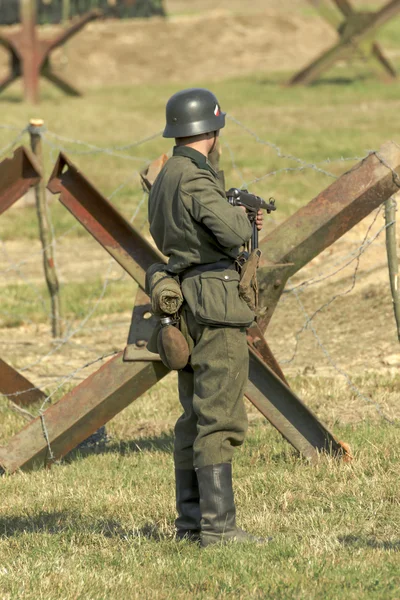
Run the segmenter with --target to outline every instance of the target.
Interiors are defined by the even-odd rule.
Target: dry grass
[[[238,516],[241,525],[261,535],[273,535],[274,541],[265,547],[211,548],[206,551],[173,540],[174,501],[171,428],[179,411],[174,376],[170,376],[142,399],[112,421],[109,428],[112,440],[104,450],[92,455],[72,456],[68,462],[51,470],[5,477],[2,482],[0,517],[0,585],[3,598],[83,599],[114,598],[280,598],[357,598],[396,599],[399,591],[400,509],[398,429],[384,423],[364,421],[335,426],[335,432],[352,445],[355,460],[348,466],[323,457],[317,467],[311,467],[297,458],[288,445],[251,408],[249,436],[242,450],[237,453],[234,465]],[[321,388],[326,389],[327,380],[305,379],[294,383],[312,407],[319,403]],[[348,391],[333,388],[329,402],[339,411],[344,394],[349,408],[358,404]],[[386,392],[386,381],[374,382],[377,395]]]

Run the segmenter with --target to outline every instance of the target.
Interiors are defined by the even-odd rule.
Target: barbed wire
[[[98,154],[105,154],[117,158],[145,164],[146,162],[150,162],[150,158],[141,157],[133,156],[126,154],[118,153],[111,150],[104,150],[104,151],[100,148],[93,150],[83,151],[79,151],[59,145],[53,143],[47,136],[43,136],[44,143],[57,153],[61,151],[72,155],[79,156],[92,156]]]
[[[361,245],[358,245],[356,250],[341,258],[341,266],[336,270],[326,273],[321,273],[297,285],[290,287],[285,290],[285,294],[289,294],[296,290],[302,291],[306,288],[317,284],[330,278],[346,269],[354,260],[358,260],[361,256],[380,235],[389,226],[393,224],[393,222],[386,225],[382,226],[376,234],[369,240],[365,237]],[[381,206],[377,211],[373,220],[367,231],[367,236],[375,223],[382,210]],[[356,275],[359,267],[357,265]],[[342,261],[346,261],[344,265]],[[350,257],[350,260],[346,260]],[[333,266],[337,264],[335,262]]]
[[[19,131],[17,136],[3,147],[4,148],[0,148],[0,157],[2,157],[8,153],[14,148],[17,143],[19,143],[28,130],[27,126],[25,128],[21,130],[16,130]],[[5,127],[3,126],[0,128],[4,129]]]
[[[229,156],[233,170],[237,173],[242,183],[242,188],[246,187],[247,183],[244,177],[242,172],[239,168],[236,161],[234,153],[231,146],[225,137],[221,138],[221,142],[223,147],[224,147],[228,150]]]
[[[254,138],[257,143],[264,145],[273,150],[280,159],[292,160],[302,165],[302,167],[297,169],[293,168],[278,170],[276,173],[288,171],[288,172],[298,170],[311,169],[328,177],[336,179],[337,175],[321,168],[317,165],[327,164],[331,164],[334,162],[359,161],[365,159],[368,155],[361,157],[357,156],[353,157],[342,157],[334,161],[328,158],[318,162],[310,163],[301,158],[291,154],[284,153],[279,146],[269,141],[262,138],[255,132],[242,122],[231,115],[227,114],[227,118],[238,126],[252,137]],[[259,180],[257,179],[247,184],[254,183]]]
[[[338,365],[322,342],[313,322],[316,316],[321,313],[339,298],[349,294],[354,290],[359,273],[361,256],[374,244],[384,230],[393,223],[386,224],[370,237],[382,209],[378,209],[374,216],[361,243],[355,243],[356,248],[340,257],[335,256],[333,264],[329,268],[298,284],[294,284],[289,280],[285,293],[286,297],[294,296],[301,313],[305,319],[302,327],[295,333],[295,345],[292,357],[280,361],[282,365],[292,363],[298,354],[300,336],[307,329],[311,331],[328,362],[345,380],[356,396],[374,406],[380,416],[390,423],[394,423],[385,413],[380,405],[367,396],[356,386],[351,377],[342,367]],[[394,181],[399,185],[400,177],[377,151],[371,151],[364,156],[342,157],[334,160],[328,159],[315,162],[309,161],[284,151],[277,145],[261,137],[254,131],[233,116],[228,114],[229,119],[239,127],[257,143],[270,148],[279,159],[296,162],[296,166],[285,166],[247,180],[239,167],[232,146],[225,135],[221,140],[221,144],[227,151],[233,172],[237,174],[242,188],[254,185],[268,178],[287,173],[300,173],[307,170],[312,170],[331,179],[337,179],[337,175],[322,166],[363,160],[373,153],[392,172]],[[87,326],[105,297],[106,293],[111,282],[118,282],[125,278],[126,274],[122,269],[120,276],[112,278],[111,274],[116,264],[112,257],[108,262],[100,292],[86,299],[90,307],[79,320],[62,318],[65,332],[62,338],[55,341],[54,347],[31,362],[19,368],[20,373],[35,369],[60,351],[67,345],[77,348],[73,338],[84,331],[96,333],[113,329],[114,325],[101,326],[96,323],[91,327]],[[161,135],[161,131],[127,144],[102,147],[77,139],[69,138],[47,130],[41,135],[52,158],[61,151],[81,156],[102,154],[124,160],[141,162],[144,167],[151,159],[125,153],[156,139]],[[333,277],[356,261],[349,287],[345,290],[334,295],[316,310],[308,314],[300,297],[309,287]],[[51,384],[51,390],[46,395],[38,411],[50,460],[55,460],[46,424],[46,408],[57,393],[69,382],[77,378],[82,371],[116,354],[118,350],[103,353],[60,377],[57,373],[51,376],[56,380]],[[50,318],[48,303],[41,291],[21,269],[26,266],[33,260],[44,253],[45,249],[35,250],[18,262],[14,262],[7,251],[5,241],[0,239],[1,251],[9,267],[0,271],[0,277],[13,273],[26,285],[32,289],[46,316]],[[50,246],[56,247],[63,238],[67,238],[80,224],[75,223],[62,233],[57,234],[54,224],[54,218],[50,210],[52,237]],[[9,152],[23,137],[27,132],[27,128],[21,129],[0,125],[0,129],[6,129],[19,132],[15,138],[0,150],[0,154]],[[135,180],[139,183],[139,171],[135,170],[107,196],[110,201],[120,192]],[[134,208],[130,222],[135,221],[141,212],[146,198],[144,193]],[[30,391],[40,390],[34,385],[31,389],[1,395],[11,400]],[[97,348],[79,341],[79,347],[87,352],[98,353]],[[25,323],[36,324],[32,319],[23,317]],[[0,308],[0,314],[14,314]]]
[[[38,287],[27,278],[24,274],[19,268],[19,267],[13,264],[10,258],[3,240],[0,240],[0,244],[2,253],[5,258],[10,265],[10,267],[27,286],[32,289],[36,297],[40,302],[45,313],[50,319],[51,313],[47,309],[45,300]]]
[[[19,127],[7,124],[0,124],[0,129],[8,130],[13,131],[21,131],[21,128]]]
[[[59,379],[56,383],[56,387],[43,400],[39,410],[44,410],[45,406],[58,391],[69,381],[82,371],[107,358],[117,355],[121,351],[115,350],[101,355],[79,367]],[[21,396],[29,392],[38,391],[42,391],[41,387],[33,386],[19,391],[1,394],[3,397],[11,399]]]
[[[370,151],[369,155],[370,154],[375,155],[382,164],[391,171],[393,177],[393,181],[400,190],[400,177],[399,175],[394,169],[385,159],[381,154],[379,151]],[[393,142],[399,149],[400,147],[397,143]]]
[[[380,234],[394,223],[394,221],[383,226],[373,238],[372,240],[368,241],[368,236],[381,211],[382,206],[376,213],[369,227],[356,256],[339,270],[335,271],[335,275],[344,269],[355,260],[356,264],[353,274],[351,278],[351,283],[347,290],[334,295],[326,302],[312,313],[306,320],[303,325],[295,334],[295,347],[292,355],[290,359],[282,359],[281,363],[286,365],[291,363],[295,358],[298,350],[299,338],[304,331],[309,328],[309,325],[316,316],[331,305],[336,300],[352,292],[355,287],[360,264],[360,260],[362,255]],[[301,286],[297,286],[288,289],[288,293],[296,293],[297,295]],[[328,277],[324,277],[321,281]]]
[[[322,342],[312,322],[312,321],[299,297],[298,292],[294,291],[294,295],[298,304],[308,323],[308,325],[313,335],[326,358],[331,365],[338,373],[344,377],[348,385],[357,396],[375,407],[379,415],[386,421],[393,425],[397,424],[396,422],[388,417],[383,410],[380,404],[374,401],[368,396],[362,393],[352,380],[349,374],[336,363],[330,353]]]
[[[82,156],[87,155],[104,154],[118,158],[128,160],[142,162],[140,163],[150,162],[151,158],[138,157],[127,154],[122,154],[121,151],[135,148],[160,136],[162,132],[157,132],[137,142],[120,146],[105,147],[105,148],[84,142],[80,140],[65,137],[48,130],[46,130],[42,136],[45,143],[52,147],[65,152],[67,151],[67,149],[59,144],[55,145],[49,138],[52,138],[58,141],[74,145],[79,145],[88,148],[88,150],[82,151],[78,151],[71,148],[68,148],[68,153]]]
[[[162,135],[162,129],[141,139],[137,141],[130,143],[122,145],[116,145],[103,147],[101,146],[94,145],[79,139],[62,136],[52,131],[47,130],[45,133],[46,137],[50,136],[60,141],[78,145],[84,146],[92,150],[92,153],[99,152],[105,153],[112,152],[116,150],[118,151],[132,149],[158,138]]]

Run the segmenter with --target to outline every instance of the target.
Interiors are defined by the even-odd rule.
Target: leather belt
[[[208,263],[204,264],[196,265],[187,269],[183,272],[179,274],[181,280],[198,275],[198,274],[210,271],[215,271],[228,269],[232,270],[236,270],[235,262],[230,259],[222,259],[214,263]]]

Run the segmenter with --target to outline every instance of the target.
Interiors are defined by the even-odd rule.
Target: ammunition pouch
[[[239,294],[240,275],[235,268],[235,264],[229,261],[222,261],[209,265],[202,265],[190,269],[182,276],[182,292],[190,310],[199,324],[214,326],[247,327],[254,321],[254,313]]]
[[[252,251],[248,259],[244,262],[240,261],[240,256],[236,263],[240,274],[239,293],[240,298],[245,301],[248,307],[254,312],[258,306],[258,292],[257,271],[261,255],[261,250],[257,249]]]

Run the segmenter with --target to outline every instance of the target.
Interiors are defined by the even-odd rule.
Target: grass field
[[[355,263],[315,285],[301,289],[300,299],[309,315],[326,303],[327,307],[313,319],[320,342],[309,328],[302,330],[305,318],[293,294],[285,294],[268,331],[268,339],[293,388],[338,438],[350,444],[355,459],[347,465],[322,456],[317,466],[309,466],[251,406],[248,439],[234,461],[235,487],[240,525],[255,533],[274,537],[269,545],[201,549],[175,540],[172,448],[173,425],[180,411],[173,373],[108,425],[108,445],[73,455],[51,469],[2,476],[0,488],[0,599],[54,600],[228,598],[400,600],[400,433],[400,356],[387,277],[383,232],[363,255],[355,278]],[[154,135],[163,128],[165,100],[181,86],[211,86],[230,118],[222,137],[222,164],[228,181],[237,186],[247,183],[256,194],[276,197],[279,209],[266,228],[274,226],[312,198],[358,160],[390,138],[399,142],[398,123],[400,83],[384,84],[370,66],[360,62],[351,66],[338,65],[313,87],[290,90],[282,85],[290,74],[285,72],[246,74],[240,77],[153,84],[88,87],[83,98],[69,100],[44,84],[41,105],[35,109],[21,102],[18,85],[1,95],[0,148],[5,148],[35,115],[44,118],[49,132],[44,136],[47,174],[62,148],[106,196],[147,235],[146,205],[136,172],[150,160],[171,149],[168,141]],[[51,398],[55,401],[99,365],[79,372],[79,368],[104,353],[124,348],[136,288],[55,199],[50,204],[55,236],[64,315],[68,332],[77,331],[58,349],[49,334],[47,298],[34,208],[28,198],[0,216],[0,355],[50,394],[69,373],[77,371]],[[372,215],[293,279],[294,286],[319,275],[330,275],[360,246],[367,232],[371,239],[383,226],[382,214],[378,214],[369,234]],[[4,443],[25,424],[2,397],[0,401],[0,442]],[[398,68],[398,19],[380,35]],[[175,12],[197,12],[194,6],[187,10],[176,0]]]
[[[109,427],[113,438],[105,452],[74,459],[51,470],[3,478],[1,492],[0,588],[2,598],[40,598],[57,600],[61,598],[283,598],[359,598],[394,599],[399,597],[399,462],[398,429],[380,422],[359,422],[335,427],[335,433],[351,442],[356,451],[354,463],[345,465],[323,458],[318,466],[311,467],[296,457],[285,442],[251,410],[248,441],[235,460],[235,486],[240,524],[254,532],[275,537],[268,546],[254,546],[200,549],[189,544],[175,542],[173,536],[174,502],[171,428],[178,409],[172,376],[141,401],[116,418]],[[318,382],[308,382],[307,402],[314,406],[320,399]],[[344,394],[350,407],[354,401],[344,389],[335,392],[333,382],[330,404],[340,403]],[[374,387],[375,397],[387,393],[385,381]],[[330,380],[325,380],[321,385],[326,389]]]

